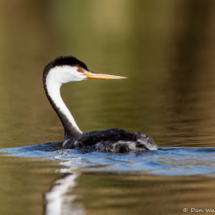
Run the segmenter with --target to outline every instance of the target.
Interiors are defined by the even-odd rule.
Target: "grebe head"
[[[82,134],[73,117],[63,101],[60,92],[61,85],[65,83],[84,80],[91,78],[100,79],[120,79],[125,77],[102,74],[94,73],[88,70],[86,64],[74,57],[70,56],[62,56],[55,59],[49,63],[45,68],[43,74],[43,83],[44,87],[47,97],[51,104],[54,109],[58,115],[64,127],[65,132],[64,139],[64,145],[66,141],[79,135]]]
[[[53,83],[62,85],[62,84],[70,82],[86,80],[87,79],[121,79],[126,77],[124,77],[111,75],[95,73],[88,70],[86,64],[74,57],[70,56],[61,56],[52,61],[45,67],[44,74],[44,79]]]

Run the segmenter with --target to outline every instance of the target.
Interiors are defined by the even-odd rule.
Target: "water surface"
[[[108,213],[121,214],[129,214],[131,209],[136,214],[142,214],[142,208],[144,204],[144,212],[159,214],[161,210],[168,214],[174,213],[178,214],[182,212],[183,208],[187,207],[188,209],[201,206],[209,208],[213,206],[213,199],[208,199],[214,190],[215,162],[215,148],[193,148],[163,147],[158,149],[157,151],[120,153],[106,153],[96,152],[86,153],[76,150],[62,150],[61,147],[62,142],[56,142],[18,148],[4,149],[1,150],[2,155],[8,157],[19,157],[23,159],[35,159],[31,162],[43,161],[45,170],[51,165],[46,166],[48,161],[58,161],[58,166],[55,166],[57,174],[63,174],[61,179],[54,182],[50,191],[45,194],[44,198],[45,202],[44,213],[48,215],[51,214],[92,214]],[[165,200],[172,203],[169,207],[165,206]],[[201,196],[201,198],[196,198],[195,193]],[[156,208],[149,205],[156,204]],[[208,198],[202,199],[202,195]],[[41,184],[36,182],[37,186]],[[162,196],[165,196],[164,200]]]

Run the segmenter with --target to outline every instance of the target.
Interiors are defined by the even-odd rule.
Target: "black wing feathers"
[[[119,129],[107,129],[109,130],[97,131],[96,131],[85,133],[79,136],[68,141],[64,147],[65,148],[67,149],[76,148],[75,142],[83,146],[92,146],[100,142],[106,142],[127,141],[135,141],[136,138],[135,137],[134,133],[123,131],[125,130]]]

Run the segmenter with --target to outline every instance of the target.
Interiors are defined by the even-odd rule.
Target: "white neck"
[[[56,72],[59,76],[59,72],[54,70],[49,72],[46,79],[46,84],[47,92],[50,97],[54,103],[61,113],[63,113],[67,119],[76,130],[81,134],[82,132],[77,125],[74,119],[69,110],[63,101],[60,92],[60,88],[63,82],[56,77]]]
[[[52,84],[47,83],[47,90],[49,94],[49,95],[52,99],[53,101],[62,113],[67,117],[70,122],[76,129],[82,133],[78,126],[77,125],[74,119],[74,118],[67,107],[63,101],[60,93],[60,89],[61,85],[57,84],[54,85]]]

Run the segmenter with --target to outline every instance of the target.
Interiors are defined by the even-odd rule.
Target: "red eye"
[[[77,70],[78,72],[82,72],[83,71],[82,68],[78,68]]]

